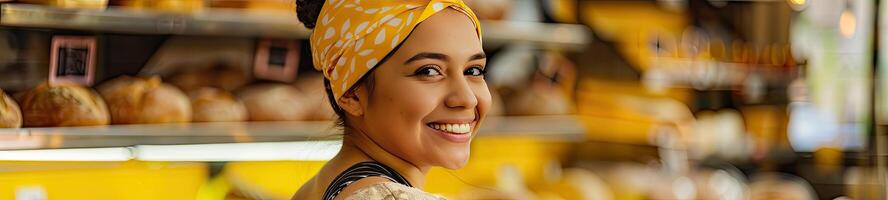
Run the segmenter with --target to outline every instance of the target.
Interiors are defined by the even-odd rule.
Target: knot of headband
[[[316,69],[322,71],[329,82],[336,101],[359,80],[400,44],[420,22],[424,21],[434,14],[447,8],[453,8],[467,15],[474,23],[479,36],[481,35],[480,24],[474,13],[460,0],[327,0],[322,8],[316,25],[310,39],[312,50],[313,63]]]

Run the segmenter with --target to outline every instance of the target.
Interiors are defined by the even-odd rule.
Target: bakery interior
[[[888,84],[888,51],[880,51],[888,42],[879,38],[888,19],[881,14],[888,6],[882,0],[465,0],[482,20],[489,72],[486,77],[496,104],[472,144],[469,165],[459,170],[432,169],[423,190],[452,199],[725,199],[886,199],[886,179]],[[333,155],[341,144],[323,88],[323,76],[313,69],[307,39],[311,32],[296,19],[294,0],[0,0],[0,199],[287,199]]]

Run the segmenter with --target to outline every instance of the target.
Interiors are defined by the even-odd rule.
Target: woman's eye
[[[427,65],[425,66],[424,66],[414,72],[414,75],[421,76],[436,76],[441,75],[441,73],[436,67],[435,69],[435,65]]]
[[[467,69],[466,70],[464,73],[464,75],[473,76],[483,76],[485,73],[484,69],[480,68],[482,67],[475,66]]]

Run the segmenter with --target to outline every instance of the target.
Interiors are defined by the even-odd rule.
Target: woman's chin
[[[453,170],[460,169],[464,167],[467,165],[469,158],[469,154],[467,150],[464,154],[458,155],[453,155],[453,154],[446,156],[448,157],[441,162],[440,162],[439,166],[444,168]]]

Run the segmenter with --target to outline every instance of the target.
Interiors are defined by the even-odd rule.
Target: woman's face
[[[418,166],[424,165],[439,166],[452,169],[463,167],[468,160],[471,138],[477,131],[478,124],[484,117],[491,103],[491,97],[483,75],[486,64],[486,58],[473,23],[467,16],[453,9],[447,9],[435,14],[415,28],[413,32],[390,58],[375,69],[373,73],[373,86],[371,90],[357,90],[356,94],[364,112],[361,120],[364,133],[388,152]]]

